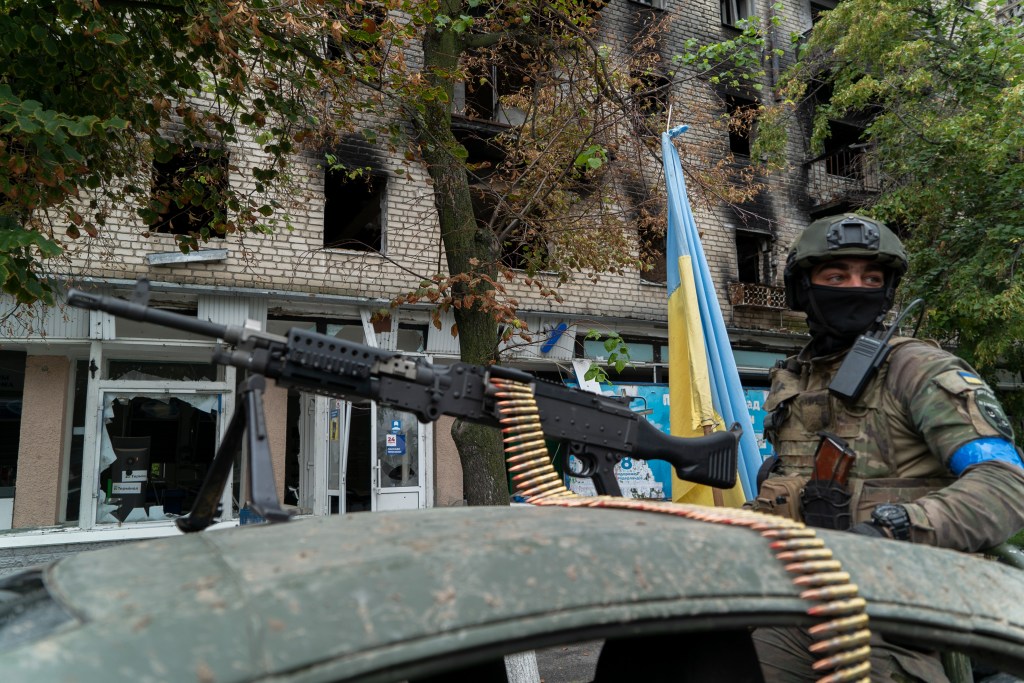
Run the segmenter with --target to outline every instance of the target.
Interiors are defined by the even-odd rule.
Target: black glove
[[[849,528],[849,531],[856,534],[879,538],[891,538],[880,526],[872,522],[866,521],[857,524]]]

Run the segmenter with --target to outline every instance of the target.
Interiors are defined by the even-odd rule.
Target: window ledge
[[[192,251],[188,253],[183,253],[179,251],[172,252],[152,253],[146,255],[146,261],[148,265],[154,265],[171,266],[201,262],[209,262],[226,260],[228,256],[228,249],[205,249]]]

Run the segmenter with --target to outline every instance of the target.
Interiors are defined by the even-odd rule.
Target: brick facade
[[[231,236],[202,245],[202,250],[226,249],[224,260],[161,265],[147,263],[147,255],[177,252],[173,235],[150,233],[131,207],[122,207],[99,237],[70,243],[65,269],[73,282],[82,278],[127,282],[144,275],[153,282],[177,285],[190,297],[209,288],[253,289],[255,297],[271,291],[277,297],[270,314],[318,315],[326,319],[338,318],[344,300],[347,320],[360,302],[378,307],[418,286],[420,279],[445,268],[431,185],[424,168],[352,139],[339,146],[337,153],[353,155],[386,178],[382,253],[324,248],[324,173],[319,156],[311,152],[299,158],[294,173],[295,184],[276,198],[288,209],[293,229]],[[583,273],[559,288],[563,304],[540,296],[535,289],[513,285],[510,293],[520,301],[520,316],[546,314],[579,324],[579,331],[601,327],[662,340],[666,339],[666,285],[646,281],[643,273],[628,269],[596,278]],[[733,306],[729,286],[738,281],[737,230],[745,228],[732,207],[695,200],[694,213],[724,316],[736,347],[791,350],[800,344],[801,319],[777,307]],[[688,37],[706,43],[736,36],[737,30],[721,25],[718,2],[666,0],[664,11],[626,0],[609,0],[602,11],[600,40],[614,50],[629,51],[631,41],[652,18],[668,21],[668,30],[658,49],[666,71]],[[781,286],[785,255],[792,240],[808,220],[804,142],[799,134],[790,137],[789,168],[764,180],[767,189],[742,208],[755,213],[768,244],[761,286]],[[729,153],[729,136],[721,118],[725,109],[704,80],[682,73],[672,88],[672,125],[691,124],[681,144],[710,150],[710,158]],[[795,57],[788,36],[810,28],[810,12],[806,0],[797,0],[778,9],[781,24],[769,36],[786,51],[776,66],[769,67],[762,97],[771,97],[773,77]],[[438,475],[445,473],[454,484],[438,483],[433,504],[457,504],[461,499],[461,477],[446,440],[438,437],[436,451],[447,459],[436,464]],[[0,553],[0,572],[89,547],[88,543],[50,546],[28,553],[11,548]],[[254,144],[229,150],[231,165],[246,168],[259,161],[262,151]],[[765,22],[774,10],[767,0],[757,0],[757,10]],[[663,182],[657,160],[651,157],[651,177]],[[282,394],[276,414],[278,420],[287,412]],[[284,437],[274,433],[278,447]],[[45,511],[32,518],[45,519]]]
[[[387,177],[384,255],[323,248],[323,170],[313,154],[301,157],[296,175],[297,187],[277,199],[289,206],[294,230],[214,239],[202,248],[226,248],[229,256],[222,261],[174,266],[147,265],[146,254],[177,251],[172,235],[149,233],[132,211],[123,211],[120,221],[100,238],[72,244],[70,273],[105,278],[132,279],[145,274],[152,280],[197,285],[249,287],[382,300],[417,288],[418,274],[429,275],[444,265],[431,189],[424,169],[363,146],[363,155]],[[559,305],[524,287],[514,292],[524,311],[551,312],[583,319],[608,317],[664,322],[664,286],[647,283],[639,272],[626,270],[616,274],[601,274],[596,287],[586,273],[561,288],[565,301]],[[651,16],[668,20],[669,30],[660,50],[665,66],[687,38],[709,41],[734,37],[738,31],[720,24],[718,3],[666,1],[666,10],[653,9],[625,0],[608,2],[601,17],[602,38],[617,49],[628,49],[629,41]],[[694,209],[704,246],[728,324],[745,329],[778,329],[789,322],[776,311],[733,310],[728,300],[726,283],[737,280],[735,231],[738,221],[731,208],[699,205]],[[767,180],[768,188],[755,203],[774,235],[771,260],[775,264],[773,284],[779,284],[785,252],[795,232],[807,222],[803,205],[802,149],[793,142],[791,169]],[[686,142],[728,151],[727,133],[715,117],[722,112],[705,82],[685,75],[672,95],[674,110],[672,124],[692,123]],[[781,9],[782,25],[774,32],[787,47],[780,68],[793,58],[787,36],[809,27],[809,10],[802,2]],[[232,164],[246,168],[261,155],[256,146],[230,150]],[[767,2],[757,4],[763,17],[772,11]]]

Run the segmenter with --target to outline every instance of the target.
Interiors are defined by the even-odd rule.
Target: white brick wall
[[[392,297],[416,288],[419,279],[413,272],[428,276],[444,265],[430,185],[424,169],[377,150],[388,174],[385,254],[323,249],[323,172],[312,153],[302,156],[296,175],[297,189],[278,198],[291,204],[294,231],[279,230],[270,235],[248,234],[210,242],[207,247],[228,249],[226,261],[173,266],[148,266],[145,254],[177,250],[171,235],[149,234],[129,206],[118,217],[118,222],[97,239],[82,239],[70,245],[71,274],[130,279],[144,274],[152,280],[201,285],[241,286],[379,299]],[[601,274],[595,285],[587,274],[578,276],[560,289],[565,301],[561,305],[538,296],[535,289],[513,289],[524,311],[559,313],[573,319],[598,321],[606,316],[663,322],[665,315],[665,287],[641,282],[640,272],[628,271],[616,274]],[[602,40],[618,50],[628,49],[627,38],[637,31],[637,17],[647,13],[670,17],[670,31],[660,51],[665,65],[685,39],[719,40],[736,33],[720,25],[718,0],[667,0],[665,11],[647,9],[628,0],[610,0],[602,13]],[[778,312],[732,311],[726,297],[726,282],[736,279],[735,219],[726,208],[698,205],[694,210],[728,324],[740,327],[778,329],[786,320]],[[683,144],[708,145],[724,154],[728,151],[728,136],[713,120],[720,112],[702,82],[690,81],[675,89],[672,125],[692,124]],[[778,237],[775,248],[779,284],[787,247],[807,218],[801,207],[803,178],[798,162],[790,170],[771,180],[762,204],[768,208]],[[792,59],[788,36],[809,26],[809,10],[804,2],[786,2],[781,13],[783,24],[777,31],[778,41],[788,50],[782,64]],[[231,150],[231,163],[247,169],[263,153],[253,145]],[[797,162],[805,153],[798,141],[793,143],[790,156]],[[759,11],[767,18],[769,0],[758,0]],[[244,188],[236,173],[230,181]]]

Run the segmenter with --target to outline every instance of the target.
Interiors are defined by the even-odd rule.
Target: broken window
[[[633,101],[637,109],[644,118],[659,117],[667,111],[669,103],[669,97],[672,81],[664,75],[648,71],[634,74],[635,82],[633,89]]]
[[[863,177],[863,156],[866,145],[860,142],[863,130],[860,126],[830,120],[829,125],[830,134],[824,142],[824,155],[827,174],[836,176],[859,179]]]
[[[98,487],[96,494],[96,522],[101,524],[143,521],[161,521],[186,514],[195,503],[204,478],[214,457],[222,395],[214,393],[158,390],[140,391],[112,391],[101,394],[104,425],[100,432],[99,452],[97,457]]]
[[[198,148],[177,152],[167,160],[153,159],[153,186],[149,210],[144,214],[153,232],[181,235],[197,233],[207,237],[223,237],[225,232],[226,209],[225,194],[228,188],[228,153],[222,150]]]
[[[758,106],[754,100],[734,95],[727,95],[723,97],[729,121],[729,144],[730,150],[735,156],[749,157],[751,152],[751,145]]]
[[[506,49],[497,57],[490,57],[483,55],[472,57],[467,65],[467,79],[456,86],[453,104],[453,113],[472,119],[479,119],[514,125],[522,124],[523,116],[521,111],[513,107],[503,106],[501,99],[506,96],[518,94],[533,81],[531,74],[533,67],[520,55],[515,55]]]
[[[772,279],[771,268],[772,236],[766,233],[743,230],[737,230],[735,235],[738,271],[738,280],[743,283],[770,284]]]
[[[384,247],[383,233],[387,180],[383,173],[353,173],[345,169],[328,169],[325,174],[324,189],[325,200],[324,209],[324,248],[382,252]]]

